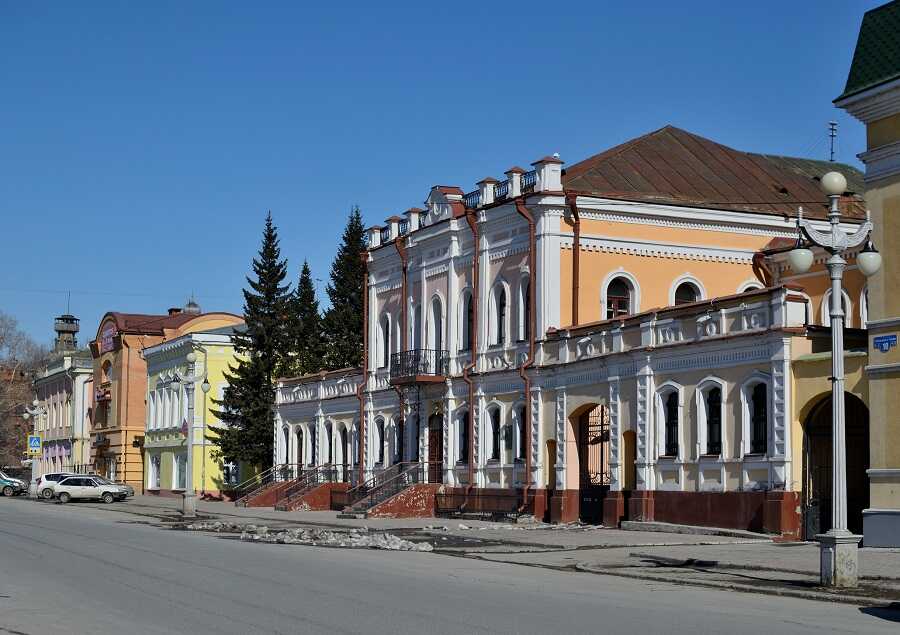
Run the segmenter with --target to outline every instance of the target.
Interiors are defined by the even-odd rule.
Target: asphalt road
[[[246,543],[227,537],[162,529],[145,524],[140,517],[113,511],[124,507],[97,508],[80,504],[58,505],[0,498],[0,634],[284,633],[683,633],[753,633],[900,633],[900,613],[804,600],[702,589],[429,554]]]

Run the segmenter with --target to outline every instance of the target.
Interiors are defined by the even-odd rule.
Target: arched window
[[[698,393],[700,397],[698,404],[698,442],[700,446],[700,450],[703,454],[718,456],[722,454],[722,385],[718,380],[712,379],[701,384]]]
[[[411,461],[418,461],[419,457],[420,429],[418,415],[413,415],[408,422],[409,434],[409,453]]]
[[[505,345],[507,341],[507,333],[506,329],[507,319],[507,299],[505,287],[499,284],[495,289],[494,294],[494,319],[492,344],[497,345]]]
[[[820,311],[821,317],[821,325],[826,326],[830,326],[831,322],[831,298],[832,294],[830,289],[824,294]],[[842,310],[844,314],[844,326],[848,328],[852,327],[852,307],[849,296],[844,289],[842,292]]]
[[[668,394],[665,400],[665,456],[677,456],[679,450],[678,427],[678,393],[673,391]]]
[[[112,380],[111,362],[107,360],[103,364],[101,368],[101,381],[106,384]]]
[[[474,308],[471,291],[467,290],[462,297],[462,309],[460,317],[460,342],[459,351],[470,351],[472,347],[472,325],[474,313]]]
[[[385,454],[385,432],[383,419],[379,418],[376,422],[376,439],[375,439],[377,446],[376,448],[377,464],[382,465],[384,464]]]
[[[317,424],[313,423],[309,429],[309,438],[310,448],[309,459],[310,457],[309,465],[314,466],[318,465],[318,429]]]
[[[457,420],[457,438],[458,442],[457,447],[458,450],[457,463],[464,464],[468,462],[469,452],[468,417],[468,410],[462,410]]]
[[[517,337],[518,341],[527,341],[530,337],[530,322],[531,318],[530,293],[530,283],[528,278],[523,278],[520,284],[518,320],[518,330]]]
[[[422,348],[422,309],[421,304],[416,304],[413,313],[413,324],[410,326],[412,343],[409,349],[417,349]]]
[[[441,302],[439,296],[432,297],[429,323],[429,348],[438,351],[443,350],[443,312]]]
[[[290,438],[289,429],[285,426],[282,430],[282,442],[281,463],[285,464],[289,463],[289,448]]]
[[[619,276],[611,280],[607,286],[606,293],[606,318],[609,319],[628,315],[632,313],[634,304],[633,300],[634,292],[631,282],[627,278]]]
[[[385,314],[381,316],[380,325],[380,331],[379,350],[380,354],[378,358],[378,368],[387,368],[390,363],[391,339],[391,327],[389,315]]]
[[[683,281],[676,287],[674,295],[674,306],[695,302],[701,299],[701,293],[698,287],[693,282],[687,281]]]
[[[333,446],[333,428],[330,422],[326,426],[326,436],[325,438],[327,446],[326,453],[327,459],[326,463],[331,465],[334,461]]]
[[[767,385],[764,383],[757,383],[752,389],[750,401],[750,451],[754,454],[765,454],[767,450],[768,406],[768,396]]]
[[[680,454],[681,402],[681,387],[671,382],[661,386],[657,393],[657,418],[658,451],[660,457],[678,458]]]
[[[516,456],[516,461],[524,461],[526,456],[527,449],[525,445],[526,441],[526,427],[527,423],[526,418],[526,410],[524,405],[521,405],[517,411],[517,434],[518,438]]]
[[[495,407],[488,410],[490,424],[491,428],[490,432],[489,461],[499,461],[501,449],[501,413],[499,407]]]
[[[296,464],[301,466],[303,465],[304,449],[304,437],[302,428],[298,426],[295,433],[296,439],[296,458],[295,460]]]

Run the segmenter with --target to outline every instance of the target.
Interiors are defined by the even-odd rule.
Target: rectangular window
[[[491,443],[491,448],[490,461],[499,461],[500,459],[501,436],[500,431],[500,412],[499,407],[491,411],[490,416],[492,430]]]
[[[463,412],[458,420],[458,453],[457,462],[463,464],[467,463],[469,454],[468,441],[468,412]]]

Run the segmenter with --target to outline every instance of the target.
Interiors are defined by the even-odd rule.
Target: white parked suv
[[[111,503],[123,496],[120,488],[114,484],[108,485],[100,482],[89,476],[70,476],[58,481],[54,487],[55,496],[60,503],[67,503],[73,499],[99,499],[106,503]]]
[[[35,480],[37,496],[44,499],[52,499],[54,496],[54,486],[61,480],[70,476],[77,476],[77,474],[68,472],[63,472],[59,473],[50,473],[42,475]]]

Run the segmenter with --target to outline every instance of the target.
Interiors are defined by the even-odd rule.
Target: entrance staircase
[[[274,505],[275,510],[282,511],[292,511],[302,504],[304,497],[323,484],[337,482],[338,468],[330,464],[324,465],[304,470],[300,476],[278,491]]]
[[[427,482],[428,464],[419,462],[404,462],[392,465],[365,482],[344,492],[332,491],[332,508],[342,512],[338,514],[338,518],[365,518],[372,509],[398,495],[413,486]]]
[[[303,469],[299,466],[292,464],[278,464],[246,480],[235,487],[236,498],[234,502],[235,506],[242,507],[269,506],[279,490],[288,486]]]

